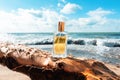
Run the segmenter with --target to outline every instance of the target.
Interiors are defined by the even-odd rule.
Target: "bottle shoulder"
[[[65,32],[58,32],[53,35],[57,36],[67,36],[67,33]]]

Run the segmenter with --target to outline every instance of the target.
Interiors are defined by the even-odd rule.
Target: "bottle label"
[[[54,53],[57,54],[65,54],[66,46],[66,36],[55,36],[54,39]]]

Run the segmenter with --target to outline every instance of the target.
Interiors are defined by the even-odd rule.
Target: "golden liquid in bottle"
[[[54,39],[54,54],[65,54],[66,52],[66,36],[55,36]]]

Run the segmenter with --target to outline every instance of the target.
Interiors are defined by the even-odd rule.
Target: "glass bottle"
[[[60,57],[64,58],[67,57],[67,35],[64,31],[64,27],[65,23],[63,22],[59,22],[58,25],[58,31],[59,32],[55,33],[53,41],[53,57]]]

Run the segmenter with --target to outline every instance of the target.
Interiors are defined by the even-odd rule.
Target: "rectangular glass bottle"
[[[60,57],[64,58],[67,57],[67,35],[64,31],[64,22],[59,22],[58,25],[58,31],[59,32],[55,33],[53,43],[53,57]]]

